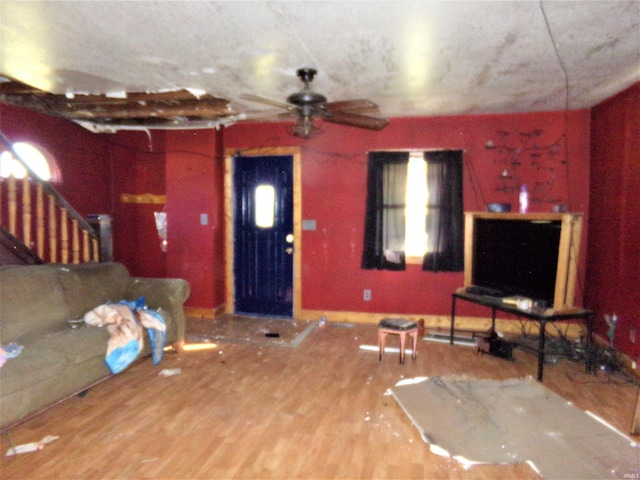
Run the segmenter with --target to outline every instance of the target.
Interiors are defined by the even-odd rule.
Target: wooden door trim
[[[273,147],[271,148],[225,149],[224,196],[225,226],[225,261],[226,313],[235,313],[235,280],[233,271],[234,263],[234,255],[233,240],[234,236],[233,215],[233,157],[239,155],[244,157],[257,156],[291,156],[293,160],[293,228],[294,232],[293,287],[293,318],[299,318],[301,310],[301,255],[302,251],[301,234],[301,152],[300,147]]]

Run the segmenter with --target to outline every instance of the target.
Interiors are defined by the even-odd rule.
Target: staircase
[[[48,182],[44,182],[28,168],[13,149],[4,136],[0,134],[0,139],[3,149],[12,151],[14,157],[21,162],[27,171],[27,176],[21,179],[10,176],[6,178],[0,177],[0,264],[33,264],[50,263],[75,264],[100,261],[99,238],[94,230]]]

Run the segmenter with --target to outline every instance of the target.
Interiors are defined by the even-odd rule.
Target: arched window
[[[33,172],[41,179],[45,181],[59,181],[59,176],[56,164],[52,157],[46,153],[43,149],[38,147],[31,143],[23,142],[18,142],[13,145],[13,148],[20,158],[29,168]],[[4,149],[0,154],[0,177],[6,178],[10,176],[17,178],[24,178],[27,173],[22,163],[17,160],[10,149]]]

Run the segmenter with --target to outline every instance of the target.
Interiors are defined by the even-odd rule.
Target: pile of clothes
[[[92,326],[101,327],[106,326],[110,336],[107,346],[105,361],[112,373],[116,374],[121,372],[129,366],[137,357],[144,347],[144,328],[148,332],[154,364],[158,364],[162,359],[166,340],[166,323],[160,312],[150,309],[146,306],[144,297],[140,297],[135,301],[121,301],[117,303],[109,303],[98,306],[84,315],[84,322]]]

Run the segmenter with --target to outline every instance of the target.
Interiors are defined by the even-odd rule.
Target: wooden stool
[[[417,323],[401,318],[385,318],[380,321],[378,327],[378,335],[379,361],[382,361],[382,357],[384,352],[386,337],[389,334],[395,334],[400,336],[400,364],[404,364],[404,356],[405,344],[407,335],[411,336],[413,340],[412,360],[416,358],[418,330],[419,328]]]

